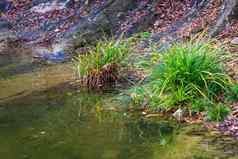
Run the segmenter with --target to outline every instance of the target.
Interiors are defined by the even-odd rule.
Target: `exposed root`
[[[111,85],[115,84],[118,79],[118,65],[113,63],[114,64],[110,64],[106,65],[99,70],[95,70],[91,71],[88,75],[82,78],[80,82],[81,82],[81,86],[84,86],[88,88],[89,89],[101,89],[109,85]]]

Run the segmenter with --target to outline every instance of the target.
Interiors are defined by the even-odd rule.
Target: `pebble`
[[[231,40],[231,44],[238,45],[238,37],[236,37]]]
[[[173,113],[173,116],[177,119],[175,120],[182,121],[184,117],[185,110],[182,109],[178,109],[177,111]]]
[[[45,131],[41,131],[40,133],[41,135],[45,135],[47,133]]]
[[[146,115],[147,113],[144,111],[143,110],[142,115]]]

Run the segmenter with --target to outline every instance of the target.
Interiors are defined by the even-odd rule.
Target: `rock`
[[[14,54],[15,52],[19,52],[18,50],[19,46],[15,40],[14,42],[15,37],[13,35],[12,36],[10,32],[1,32],[1,28],[0,30],[0,55],[5,54],[3,55],[10,54]]]
[[[1,41],[0,44],[0,54],[5,54],[5,52],[4,51],[7,46],[7,44],[3,41]]]
[[[76,46],[87,43],[93,43],[104,36],[109,35],[112,33],[113,29],[117,27],[118,23],[120,17],[118,17],[118,13],[125,12],[129,10],[135,5],[135,1],[133,0],[110,0],[105,3],[103,8],[89,18],[81,19],[80,23],[75,30],[76,32],[74,35],[74,42]],[[69,35],[65,35],[71,37],[70,33]]]
[[[0,3],[0,13],[3,12],[4,12],[10,7],[11,3],[10,1],[5,0],[1,0]]]
[[[152,11],[155,4],[159,2],[156,0],[150,0],[144,4],[140,5],[142,2],[133,0],[109,0],[104,4],[104,8],[100,10],[93,16],[89,18],[81,19],[80,23],[76,29],[76,33],[74,34],[74,38],[75,46],[83,46],[88,43],[93,44],[99,39],[103,37],[112,35],[118,37],[123,33],[124,36],[128,36],[134,33],[142,31],[146,29],[151,23],[155,17],[155,12]],[[137,16],[129,14],[132,12],[137,13],[141,13],[141,15]],[[68,34],[66,37],[72,37],[72,35]]]
[[[82,48],[78,48],[73,52],[77,55],[84,55],[89,53],[90,49],[89,47],[80,47]]]
[[[0,29],[2,30],[3,29],[7,29],[11,28],[11,24],[5,20],[1,18],[0,19]]]
[[[196,7],[203,1],[201,0],[192,0],[191,2],[191,6],[196,6]]]
[[[61,62],[65,60],[65,54],[63,50],[59,50],[61,51],[51,52],[43,52],[41,53],[37,56],[34,57],[39,58],[46,61],[51,62],[55,62],[53,63],[60,62]]]
[[[41,131],[40,133],[41,135],[45,135],[47,133],[45,131]]]
[[[236,45],[238,45],[238,37],[236,37],[232,39],[230,43]]]
[[[223,1],[220,7],[217,18],[216,17],[215,25],[211,26],[210,27],[208,35],[212,37],[213,37],[219,34],[219,33],[223,31],[227,24],[229,24],[229,22],[233,17],[235,12],[236,14],[237,12],[238,1],[236,0],[226,0],[224,1]]]
[[[177,121],[182,121],[184,119],[185,111],[185,110],[180,108],[175,112],[173,113],[173,117],[175,117]]]
[[[13,35],[15,34],[8,29],[6,28],[1,28],[1,21],[0,23],[0,41],[14,41],[17,39],[16,35]]]

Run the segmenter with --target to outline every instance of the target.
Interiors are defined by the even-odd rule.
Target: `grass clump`
[[[233,102],[237,102],[238,100],[238,84],[236,84],[232,85],[228,90],[227,88],[226,95],[226,99],[229,101]]]
[[[206,116],[207,120],[212,121],[223,121],[228,114],[229,116],[230,110],[227,106],[222,103],[219,103],[215,105],[211,105],[211,106],[207,108],[207,112]]]
[[[154,69],[151,76],[152,80],[159,80],[161,84],[159,92],[159,96],[165,95],[167,94],[172,95],[175,100],[173,103],[176,105],[187,103],[191,98],[196,98],[200,97],[207,98],[213,100],[219,99],[219,97],[230,84],[229,78],[224,72],[221,64],[217,55],[221,49],[217,48],[214,48],[211,43],[198,41],[196,42],[188,42],[184,44],[175,44],[165,52],[162,57],[160,62]]]
[[[209,116],[211,120],[222,120],[228,113],[225,105],[217,104],[218,103],[223,102],[223,98],[225,91],[230,87],[232,83],[229,76],[224,71],[218,55],[222,52],[222,48],[214,45],[211,42],[199,40],[197,41],[191,41],[184,43],[178,43],[173,45],[168,49],[163,52],[159,58],[159,62],[153,67],[152,72],[149,76],[150,81],[146,84],[140,87],[139,96],[137,91],[131,93],[131,100],[136,99],[137,103],[146,103],[149,108],[166,110],[177,109],[182,107],[191,110],[195,110],[198,112],[205,112]],[[211,107],[207,107],[206,100],[210,103]]]
[[[229,116],[230,111],[229,107],[225,105],[226,104],[220,102],[216,103],[210,101],[205,99],[197,99],[193,101],[191,107],[192,112],[197,113],[201,112],[205,112],[205,119],[208,121],[215,121],[220,122],[218,121],[223,121],[228,114]]]
[[[104,87],[109,84],[116,83],[114,82],[118,79],[119,71],[120,70],[122,61],[127,57],[130,49],[129,44],[124,41],[106,40],[104,41],[99,41],[94,48],[93,48],[85,55],[78,55],[78,56],[74,58],[74,61],[76,72],[80,80],[81,85],[84,86],[88,87],[90,89],[98,89]]]

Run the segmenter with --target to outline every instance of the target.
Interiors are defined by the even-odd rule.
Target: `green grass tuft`
[[[219,104],[213,105],[212,106],[208,108],[207,113],[207,120],[211,121],[215,121],[220,122],[218,121],[223,121],[228,114],[229,116],[230,110],[226,105],[225,105],[221,103],[217,103]]]
[[[130,49],[129,44],[123,41],[107,40],[103,41],[99,41],[96,45],[94,49],[93,47],[86,55],[78,55],[78,56],[74,58],[74,62],[77,75],[81,81],[82,86],[86,86],[89,88],[100,88],[105,86],[106,84],[115,82],[118,76],[118,72],[120,68],[122,62],[128,55]]]
[[[152,69],[151,73],[148,78],[149,79],[146,84],[137,86],[133,89],[131,89],[125,94],[129,94],[133,104],[139,106],[146,104],[149,109],[156,110],[175,110],[182,107],[190,110],[194,112],[206,112],[207,116],[210,120],[223,120],[225,116],[229,113],[228,108],[222,104],[218,104],[224,102],[223,98],[226,91],[232,84],[230,77],[226,74],[220,61],[219,55],[223,53],[222,47],[215,45],[211,42],[207,41],[198,40],[196,41],[191,41],[184,43],[178,43],[166,50],[158,56],[156,56],[156,60],[152,60],[154,56],[151,56],[152,61],[159,61]],[[237,92],[234,87],[234,92]]]
[[[206,98],[211,100],[218,99],[221,94],[231,83],[229,77],[224,72],[221,64],[217,55],[221,49],[217,48],[214,48],[212,44],[208,42],[196,41],[198,42],[188,42],[184,44],[175,44],[170,48],[164,52],[160,62],[153,70],[151,77],[152,80],[159,80],[161,84],[158,95],[161,96],[169,94],[174,101],[173,102],[174,105],[182,103],[183,105],[188,102],[193,98],[197,98],[201,97]]]
[[[226,99],[229,101],[233,102],[237,102],[238,100],[238,84],[236,84],[232,85],[228,90],[227,88],[226,95]]]

